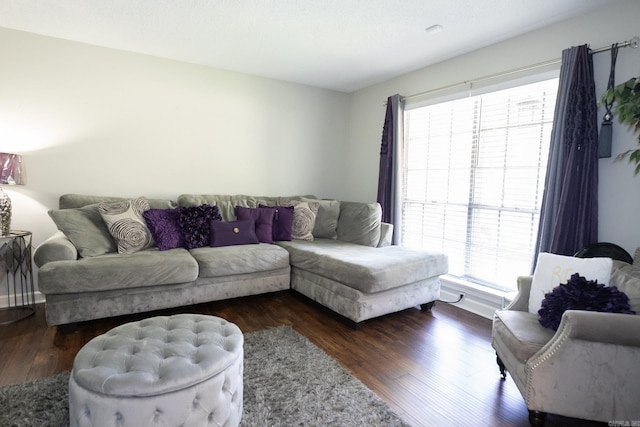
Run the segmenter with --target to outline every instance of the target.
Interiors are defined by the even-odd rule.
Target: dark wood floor
[[[280,325],[290,325],[330,355],[383,399],[412,426],[529,426],[527,409],[512,380],[501,381],[490,342],[491,322],[454,306],[438,302],[431,313],[412,309],[368,321],[357,332],[342,318],[292,292],[284,292],[151,313],[152,315],[190,312],[217,315],[235,323],[246,333]],[[42,378],[71,369],[75,354],[87,341],[119,324],[151,316],[147,314],[81,323],[75,333],[64,334],[55,327],[47,327],[44,316],[44,306],[39,306],[36,315],[12,325],[0,326],[0,386]],[[549,415],[547,426],[595,426],[600,424]]]

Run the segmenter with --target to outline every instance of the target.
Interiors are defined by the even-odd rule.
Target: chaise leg
[[[431,311],[435,304],[435,301],[433,301],[423,304],[420,305],[422,311]]]
[[[543,427],[545,423],[546,415],[546,413],[538,411],[534,411],[530,410],[529,413],[529,421],[532,427]]]
[[[507,379],[506,378],[506,367],[502,361],[497,353],[496,354],[496,360],[499,367],[500,373],[503,380]]]
[[[352,328],[357,331],[362,330],[362,328],[364,321],[357,322],[350,320],[349,321],[349,322]]]

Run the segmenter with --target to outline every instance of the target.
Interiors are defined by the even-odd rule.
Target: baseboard
[[[45,301],[45,296],[39,291],[35,291],[34,295],[36,304],[44,303]],[[7,298],[6,296],[1,296],[0,299],[0,309],[9,307],[8,303]],[[9,298],[12,303],[11,305],[13,306],[14,296],[10,294]]]
[[[441,300],[446,301],[457,301],[462,294],[462,299],[454,305],[488,319],[492,319],[496,310],[503,308],[513,299],[515,292],[506,292],[493,289],[445,275],[441,277]]]

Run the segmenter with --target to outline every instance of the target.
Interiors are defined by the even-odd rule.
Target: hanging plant
[[[640,76],[634,77],[625,82],[605,91],[599,100],[600,104],[606,103],[610,104],[613,103],[614,107],[612,113],[618,116],[620,123],[628,125],[633,132],[638,133],[637,141],[640,145]],[[635,171],[635,175],[640,174],[640,148],[629,150],[618,155],[615,160],[621,160],[628,158],[629,162],[636,165]]]

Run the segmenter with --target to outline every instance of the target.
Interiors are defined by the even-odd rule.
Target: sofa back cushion
[[[220,195],[198,194],[184,194],[179,196],[177,201],[180,206],[192,207],[206,204],[218,207],[218,211],[221,216],[223,221],[232,221],[236,220],[235,210],[236,206],[252,208],[258,207],[258,203],[256,197],[245,195]]]
[[[100,196],[73,194],[62,194],[59,199],[59,209],[63,209],[80,208],[88,205],[97,204],[103,202],[116,202],[130,200],[131,198],[122,197]],[[166,209],[173,208],[177,206],[173,200],[165,199],[161,199],[145,198],[149,204],[150,208],[157,209]]]
[[[381,206],[377,203],[370,203],[348,202],[342,201],[340,204],[340,213],[337,226],[337,238],[342,241],[373,247],[377,247],[380,240],[380,229],[382,214]]]
[[[282,201],[289,200],[299,200],[303,197],[315,198],[312,196],[301,196],[279,197],[260,196],[238,195],[195,194],[183,194],[178,197],[177,204],[181,206],[196,206],[206,204],[218,206],[219,212],[222,216],[223,221],[231,221],[236,220],[235,211],[236,206],[255,208],[261,204],[267,206],[274,206],[283,205]]]

